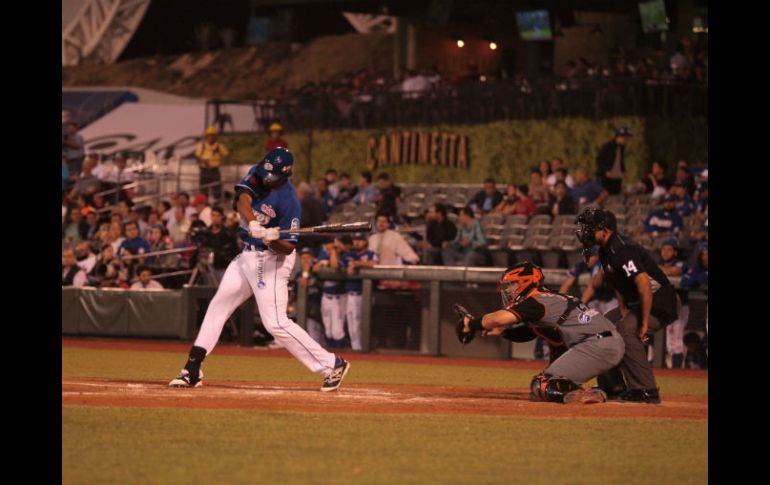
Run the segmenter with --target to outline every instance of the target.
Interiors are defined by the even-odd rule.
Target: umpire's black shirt
[[[648,251],[626,236],[622,236],[614,231],[608,242],[604,247],[600,247],[598,254],[605,276],[622,296],[627,307],[635,304],[639,304],[640,300],[639,293],[634,279],[641,272],[647,273],[651,280],[651,285],[653,293],[663,286],[670,285],[668,278],[655,263]]]

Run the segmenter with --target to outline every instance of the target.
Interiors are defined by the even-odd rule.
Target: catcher
[[[521,262],[507,269],[500,280],[498,289],[502,295],[503,309],[476,318],[459,305],[455,305],[455,310],[461,317],[456,328],[458,339],[464,344],[471,342],[478,331],[484,336],[500,336],[516,341],[526,340],[529,335],[527,328],[533,332],[542,335],[552,345],[562,342],[564,351],[543,372],[533,377],[530,386],[532,400],[566,403],[598,403],[606,401],[607,395],[600,389],[584,389],[581,385],[592,378],[618,365],[624,354],[625,346],[613,324],[596,310],[590,309],[574,297],[552,291],[543,286],[544,279],[542,271],[538,266],[528,262]]]

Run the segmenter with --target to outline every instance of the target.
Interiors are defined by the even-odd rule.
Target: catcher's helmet
[[[536,265],[529,262],[522,262],[514,265],[507,269],[502,276],[498,286],[498,290],[501,294],[503,305],[506,309],[509,305],[516,303],[527,296],[532,290],[542,285],[544,281],[544,276],[541,268]]]
[[[286,179],[292,175],[293,171],[293,164],[294,160],[292,155],[287,148],[281,147],[273,149],[267,153],[265,157],[256,167],[256,173],[266,185],[272,185]]]

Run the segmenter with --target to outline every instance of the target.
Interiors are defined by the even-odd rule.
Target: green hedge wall
[[[375,176],[384,171],[390,173],[397,182],[436,182],[479,183],[489,176],[495,177],[499,184],[529,182],[529,167],[538,163],[541,159],[562,158],[571,171],[579,165],[587,165],[592,175],[595,168],[595,157],[601,145],[612,138],[614,127],[627,125],[633,134],[627,147],[626,160],[630,180],[635,181],[648,172],[650,164],[656,159],[667,161],[673,176],[673,169],[679,158],[698,163],[706,160],[707,138],[707,119],[703,118],[683,120],[627,117],[595,121],[577,118],[568,118],[544,121],[535,120],[507,121],[473,125],[444,125],[409,129],[432,131],[445,131],[469,136],[470,169],[413,165],[379,167],[373,171]],[[286,133],[284,137],[295,157],[295,182],[322,177],[326,169],[333,167],[339,172],[349,172],[357,181],[357,174],[366,168],[366,148],[369,137],[403,130],[399,127],[374,130],[318,130]],[[256,162],[262,157],[267,136],[261,135],[225,135],[221,140],[232,148],[235,162]]]

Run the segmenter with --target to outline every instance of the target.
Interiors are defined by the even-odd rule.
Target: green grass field
[[[666,419],[582,419],[511,417],[296,413],[232,410],[68,406],[62,408],[62,472],[64,484],[102,484],[403,483],[495,483],[535,485],[556,484],[702,484],[707,482],[708,423],[704,420]],[[386,363],[358,361],[345,383],[400,383],[487,387],[526,387],[533,373],[529,370]],[[85,376],[168,381],[179,369],[185,356],[177,353],[99,350],[63,348],[63,377]],[[214,354],[205,363],[206,374],[220,380],[319,382],[319,378],[290,358],[249,358]],[[707,379],[661,378],[658,383],[670,394],[707,395]]]

